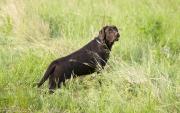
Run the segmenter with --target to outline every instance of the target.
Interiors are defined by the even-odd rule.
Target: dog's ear
[[[106,31],[105,31],[108,26],[106,26],[102,28],[99,32],[99,36],[98,36],[101,41],[104,41],[106,36],[106,32],[105,34]]]

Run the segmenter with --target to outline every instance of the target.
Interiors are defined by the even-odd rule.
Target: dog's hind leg
[[[64,86],[65,84],[65,78],[62,74],[59,78],[58,83],[58,88],[61,88],[62,82]]]
[[[53,73],[52,74],[49,78],[49,93],[54,93],[54,91],[57,87],[58,84],[58,88],[59,87],[58,83],[59,85],[59,78],[62,76],[60,76],[62,72],[61,71],[62,69],[60,65],[56,65],[56,66]]]
[[[49,78],[49,91],[50,95],[52,92],[53,94],[56,87],[56,79],[54,74],[52,74]]]

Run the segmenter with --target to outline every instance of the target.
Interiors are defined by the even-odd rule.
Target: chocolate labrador
[[[98,72],[102,69],[103,69],[106,64],[108,59],[109,59],[109,55],[114,42],[119,40],[120,35],[116,26],[105,26],[100,30],[99,35],[83,47],[80,49],[67,56],[54,60],[49,66],[40,82],[38,83],[38,87],[40,87],[49,77],[49,90],[53,92],[57,85],[59,89],[61,87],[61,83],[64,83],[66,79],[68,79],[72,77],[85,75],[90,74],[94,72]]]

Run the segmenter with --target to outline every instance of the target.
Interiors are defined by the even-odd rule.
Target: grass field
[[[0,113],[77,113],[180,113],[180,0],[0,0]],[[66,86],[57,90],[53,95],[49,95],[47,83],[40,89],[34,86],[42,77],[49,63],[55,59],[67,55],[83,46],[95,37],[103,26],[111,24],[116,25],[120,29],[121,35],[120,41],[116,43],[113,47],[108,64],[101,74],[94,74],[84,77],[73,79],[66,81]],[[102,85],[98,84],[101,80]]]

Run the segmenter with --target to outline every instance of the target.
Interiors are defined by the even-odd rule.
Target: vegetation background
[[[126,113],[180,113],[180,0],[0,0],[0,112],[5,113],[26,113],[30,112],[35,113]],[[94,74],[81,78],[82,77],[66,81],[66,87],[59,89],[52,95],[47,94],[48,90],[47,82],[43,87],[39,89],[34,86],[41,78],[49,63],[55,59],[66,55],[78,49],[87,43],[95,37],[103,26],[110,24],[116,25],[120,29],[121,35],[120,41],[115,44],[112,51],[110,59],[107,66],[100,75]],[[101,80],[102,85],[98,84]]]

